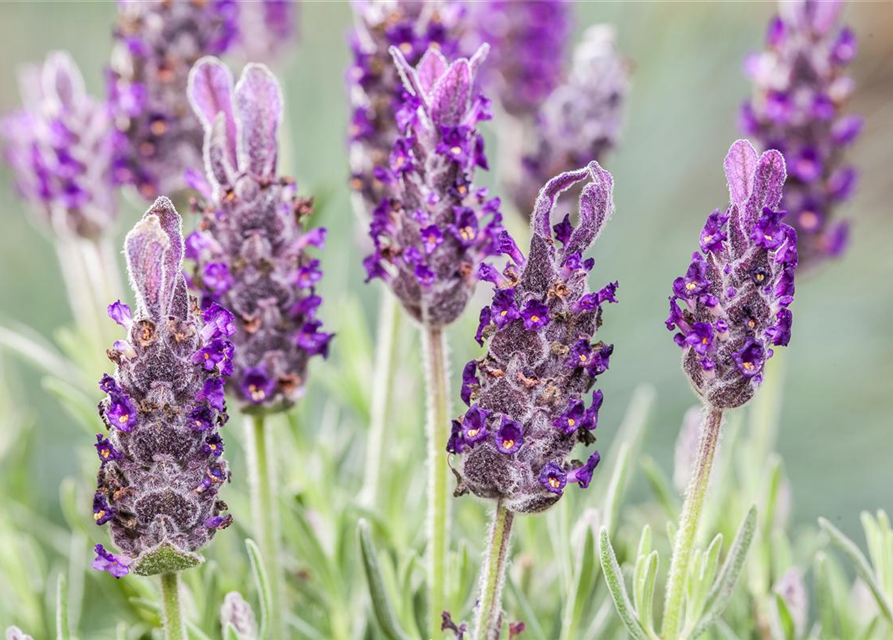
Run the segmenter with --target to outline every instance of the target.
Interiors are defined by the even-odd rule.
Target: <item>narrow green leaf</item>
[[[529,633],[534,640],[547,640],[547,636],[539,620],[535,610],[523,592],[518,586],[512,577],[511,572],[507,572],[506,579],[506,583],[509,589],[511,595],[517,603],[526,625],[526,629],[525,633]]]
[[[71,640],[71,634],[69,626],[68,603],[68,593],[66,576],[64,572],[60,572],[57,582],[56,597],[56,634],[57,640]]]
[[[674,491],[671,487],[670,482],[666,475],[653,458],[646,455],[640,461],[640,466],[645,475],[647,481],[659,504],[661,505],[669,519],[676,519],[680,508],[679,501]]]
[[[714,625],[723,613],[731,598],[755,532],[757,521],[756,506],[752,506],[738,530],[717,578],[708,595],[704,614],[691,633],[688,640],[693,640],[701,635]]]
[[[796,626],[792,615],[789,608],[781,595],[776,593],[774,597],[777,617],[776,626],[779,628],[773,629],[773,635],[780,640],[796,640]]]
[[[626,589],[622,572],[610,541],[607,527],[603,526],[600,531],[600,553],[602,569],[617,612],[621,620],[634,640],[650,640],[648,635],[637,618],[637,614],[630,600]]]
[[[395,614],[387,593],[382,576],[378,555],[371,537],[370,527],[366,520],[360,519],[357,529],[361,553],[374,613],[381,629],[389,640],[408,640],[408,636],[404,632]]]
[[[235,626],[231,622],[227,622],[226,626],[224,630],[224,640],[242,640]]]
[[[604,503],[604,508],[605,526],[610,534],[615,531],[618,511],[627,485],[627,481],[629,462],[629,447],[624,443],[621,447],[618,456],[616,465],[608,487]]]
[[[884,618],[893,625],[893,606],[889,603],[864,555],[855,544],[845,535],[824,518],[819,518],[819,525],[843,554],[852,562],[857,573],[867,585],[872,593]]]
[[[654,620],[653,609],[656,580],[659,568],[659,553],[655,550],[649,555],[643,580],[642,589],[641,602],[636,605],[638,609],[638,617],[644,628],[650,637],[655,636],[654,627]]]
[[[830,581],[827,556],[823,552],[819,552],[816,556],[814,564],[814,571],[816,590],[816,604],[821,631],[820,638],[836,638],[838,633],[835,614],[836,606]]]
[[[97,413],[97,401],[92,400],[76,387],[57,377],[51,376],[42,377],[41,383],[45,390],[57,398],[66,411],[83,430],[92,435],[97,432],[97,428],[102,425]]]
[[[252,571],[259,597],[260,603],[260,614],[259,637],[264,640],[267,638],[268,626],[271,621],[271,596],[269,579],[266,572],[262,556],[258,546],[251,538],[245,540],[246,549],[248,553]]]

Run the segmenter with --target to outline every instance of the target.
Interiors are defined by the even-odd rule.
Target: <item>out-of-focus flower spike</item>
[[[277,131],[282,118],[282,95],[279,83],[267,67],[257,64],[250,64],[244,69],[235,89],[236,114],[239,124],[238,153],[240,166],[250,171],[259,177],[269,178],[275,175],[278,152]]]

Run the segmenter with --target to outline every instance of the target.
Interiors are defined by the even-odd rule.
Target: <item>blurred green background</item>
[[[695,399],[679,369],[679,352],[663,324],[671,281],[685,269],[707,213],[728,201],[720,161],[737,135],[735,113],[750,89],[740,70],[744,54],[761,46],[772,2],[578,2],[575,35],[595,21],[616,24],[620,50],[635,63],[623,142],[603,164],[615,175],[617,212],[596,247],[593,286],[619,279],[621,303],[607,308],[601,337],[617,345],[611,371],[600,380],[606,399],[599,430],[600,447],[606,450],[634,387],[644,381],[656,386],[659,404],[645,448],[669,471],[681,416]],[[866,116],[865,133],[850,153],[861,172],[861,184],[843,214],[854,221],[851,248],[843,259],[798,282],[794,338],[786,355],[787,377],[779,444],[793,488],[795,523],[806,523],[823,514],[859,540],[858,512],[893,505],[893,180],[893,5],[858,1],[847,8],[845,16],[859,37],[860,52],[852,70],[858,87],[851,109]],[[362,230],[350,206],[346,184],[345,125],[348,115],[343,79],[349,53],[344,39],[352,17],[347,2],[304,2],[301,45],[276,71],[285,86],[288,117],[283,163],[297,176],[303,192],[315,194],[320,202],[316,223],[328,226],[331,238],[325,251],[322,318],[336,329],[363,313],[367,325],[376,323],[378,291],[362,284]],[[69,49],[85,74],[91,93],[102,94],[101,73],[110,52],[114,2],[0,2],[0,112],[17,107],[16,69],[23,63],[39,61],[52,49]],[[48,337],[71,320],[55,253],[13,190],[6,167],[0,173],[0,319],[21,322]],[[91,443],[43,388],[34,368],[1,354],[10,396],[0,395],[0,413],[33,416],[37,446],[10,456],[27,455],[28,488],[41,498],[35,510],[59,523],[58,486],[63,477],[79,473],[73,450],[90,450]],[[450,331],[454,388],[463,362],[478,351],[472,337],[482,296]],[[317,385],[309,391],[307,414],[317,415],[337,401],[337,385]],[[346,341],[336,341],[325,376],[336,380],[351,359]],[[135,222],[145,205],[123,201],[119,237]],[[418,358],[415,345],[403,359]],[[11,522],[28,531],[29,522]],[[344,306],[355,298],[361,306]]]

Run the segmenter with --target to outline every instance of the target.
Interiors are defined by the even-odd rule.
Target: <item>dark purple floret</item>
[[[731,148],[725,160],[725,169],[732,202],[724,215],[715,210],[709,217],[700,238],[703,254],[695,252],[686,274],[674,281],[666,327],[675,333],[674,340],[683,350],[683,367],[695,391],[710,405],[717,409],[732,409],[748,402],[763,379],[764,362],[773,355],[772,346],[786,346],[790,339],[792,315],[788,307],[794,299],[794,271],[797,267],[797,233],[783,221],[786,212],[778,210],[785,178],[785,161],[777,150],[766,151],[760,158],[748,141],[739,140]]]
[[[840,255],[846,245],[848,222],[836,219],[837,210],[851,196],[856,177],[855,169],[845,163],[845,150],[858,136],[862,127],[862,117],[844,113],[855,86],[846,69],[855,56],[856,42],[851,29],[839,27],[839,17],[844,4],[841,0],[805,0],[801,2],[782,3],[780,15],[772,19],[767,35],[765,52],[748,56],[744,71],[754,84],[754,97],[743,105],[740,120],[742,130],[766,149],[778,149],[785,157],[789,174],[780,208],[788,212],[786,220],[798,233],[801,268],[811,269],[827,259]]]
[[[483,498],[498,499],[511,511],[530,513],[545,510],[559,499],[569,481],[587,487],[599,458],[597,453],[586,462],[567,460],[578,443],[592,445],[603,395],[595,391],[587,408],[585,396],[608,365],[613,347],[593,340],[602,320],[602,303],[615,301],[616,282],[595,293],[588,290],[587,278],[591,263],[580,256],[595,240],[613,209],[611,176],[594,162],[586,168],[561,175],[549,181],[540,193],[533,216],[533,236],[528,254],[520,263],[512,259],[500,274],[492,266],[494,289],[493,303],[481,314],[480,338],[487,341],[487,354],[479,360],[468,363],[463,371],[462,398],[470,407],[455,423],[447,449],[457,457],[452,466],[460,479],[456,495],[469,492]],[[568,220],[553,231],[549,218],[562,191],[588,179],[580,197],[580,222],[575,228]],[[478,437],[484,430],[492,436]]]
[[[398,0],[387,3],[360,0],[351,3],[355,17],[355,28],[349,37],[353,60],[347,74],[348,95],[353,112],[349,133],[351,184],[355,198],[362,202],[360,209],[370,214],[390,195],[396,178],[412,169],[411,143],[402,137],[404,131],[418,122],[419,99],[406,90],[389,53],[390,46],[397,47],[410,65],[416,65],[431,45],[450,59],[458,53],[460,35],[464,26],[465,2],[419,2],[412,0]],[[376,269],[377,263],[369,265],[370,277],[382,277]]]
[[[295,182],[277,175],[278,131],[284,107],[279,83],[264,65],[248,64],[235,88],[229,69],[214,58],[203,58],[194,66],[189,85],[189,98],[206,131],[205,165],[204,198],[195,205],[202,217],[197,229],[186,242],[195,265],[190,284],[200,297],[208,328],[225,330],[239,348],[231,359],[219,343],[211,340],[198,357],[212,370],[220,359],[233,371],[233,393],[244,410],[270,411],[288,408],[304,393],[309,360],[316,356],[326,357],[332,334],[324,332],[316,314],[322,300],[315,291],[322,276],[321,262],[310,255],[309,248],[323,249],[325,229],[304,229],[305,221],[312,211],[312,200],[298,196]],[[207,390],[211,400],[222,403],[222,389]]]
[[[93,240],[108,232],[118,215],[112,180],[112,156],[114,148],[114,129],[108,108],[86,93],[82,75],[68,52],[52,52],[43,64],[24,69],[20,76],[23,108],[4,117],[0,122],[0,137],[3,143],[3,158],[11,168],[19,194],[29,202],[41,222],[54,234],[73,235]]]
[[[95,447],[100,460],[98,486],[92,503],[95,522],[110,525],[112,540],[127,555],[117,557],[98,546],[93,567],[119,577],[131,571],[144,575],[180,570],[201,562],[195,552],[208,543],[216,530],[201,525],[210,518],[222,517],[227,505],[217,498],[218,485],[229,478],[226,464],[220,456],[224,447],[217,429],[226,421],[222,377],[232,359],[231,329],[221,308],[203,315],[195,300],[190,300],[182,273],[183,243],[180,218],[168,199],[160,198],[126,237],[125,250],[131,283],[138,299],[134,313],[120,301],[110,306],[110,315],[128,331],[124,345],[108,352],[116,367],[114,377],[104,374],[99,387],[107,394],[98,407],[109,432],[97,435]]]

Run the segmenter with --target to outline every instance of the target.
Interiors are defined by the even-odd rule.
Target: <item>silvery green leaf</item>
[[[260,601],[260,614],[259,638],[266,638],[271,615],[271,600],[270,585],[261,553],[256,543],[251,539],[246,539],[245,543],[248,553],[254,578]]]
[[[64,572],[60,572],[57,580],[56,597],[56,636],[57,640],[71,640],[71,632],[69,626],[68,599],[67,579]]]
[[[637,575],[639,571],[639,562],[642,562],[641,574],[635,578],[634,593],[634,603],[639,620],[649,637],[655,637],[654,627],[653,604],[656,579],[659,568],[659,554],[655,549],[647,557],[641,556],[637,562]]]
[[[824,518],[819,518],[819,524],[834,544],[848,559],[854,566],[856,572],[869,588],[873,595],[882,615],[889,623],[893,624],[893,608],[883,590],[863,553],[851,540]]]
[[[670,519],[676,519],[680,508],[678,499],[670,485],[668,478],[652,457],[645,455],[640,461],[640,466],[651,489],[666,515]]]
[[[602,526],[600,533],[600,554],[602,567],[608,588],[613,600],[615,608],[621,620],[634,640],[651,640],[638,619],[637,613],[631,603],[625,586],[623,574],[610,541],[607,526]]]
[[[688,639],[693,640],[701,635],[714,625],[724,611],[730,600],[742,568],[756,528],[757,515],[756,508],[752,506],[738,530],[717,578],[708,595],[704,609],[705,613],[697,624]]]
[[[534,640],[547,640],[547,636],[538,618],[536,611],[522,590],[518,586],[512,576],[511,572],[507,572],[506,579],[506,584],[511,595],[516,602],[520,611],[521,615],[527,626],[525,633],[529,633]]]
[[[394,612],[382,575],[377,551],[372,540],[369,523],[361,519],[357,528],[361,554],[374,613],[381,629],[389,640],[405,640],[409,638],[403,630]]]
[[[837,617],[835,613],[838,607],[834,600],[833,590],[830,581],[827,556],[823,552],[818,552],[814,564],[816,607],[821,628],[821,638],[832,638],[837,637]]]
[[[781,594],[774,594],[775,616],[770,626],[774,640],[796,640],[796,626],[791,612],[787,604]]]

